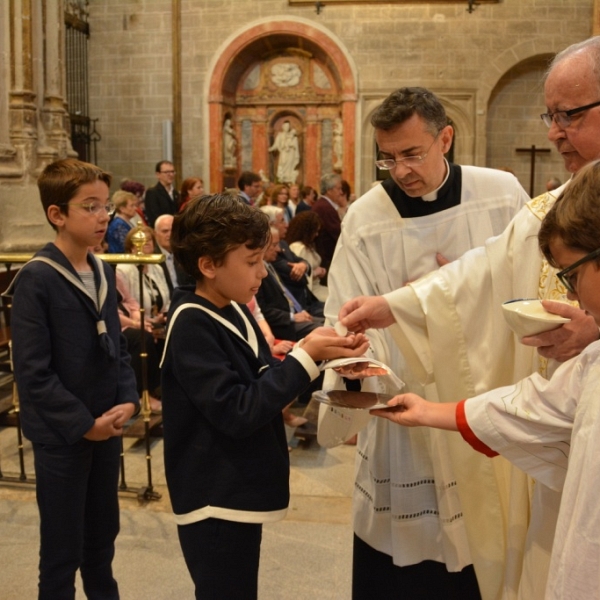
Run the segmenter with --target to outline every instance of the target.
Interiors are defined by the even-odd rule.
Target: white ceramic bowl
[[[534,299],[520,299],[505,302],[502,306],[506,322],[512,330],[520,339],[526,336],[534,335],[555,329],[562,324],[570,321],[570,319],[547,312],[543,307],[540,300]]]

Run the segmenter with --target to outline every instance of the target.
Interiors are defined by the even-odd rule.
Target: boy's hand
[[[543,300],[542,304],[547,311],[571,319],[571,321],[554,330],[536,335],[524,337],[521,341],[524,345],[537,347],[538,353],[543,357],[563,362],[577,355],[592,342],[598,340],[599,336],[598,327],[593,318],[581,309],[563,302]]]
[[[121,429],[128,420],[134,415],[136,408],[133,403],[125,403],[116,405],[108,411],[103,414],[106,415],[115,415],[118,417],[114,423],[115,427]]]
[[[376,416],[385,418],[397,424],[409,427],[419,426],[423,424],[420,417],[427,401],[415,394],[411,393],[396,396],[387,402],[389,408],[371,410],[370,413]]]
[[[91,441],[104,441],[112,437],[121,435],[122,431],[122,428],[116,425],[117,420],[121,417],[121,412],[111,414],[104,414],[97,418],[94,425],[83,437]]]
[[[122,427],[133,415],[135,411],[135,405],[132,403],[127,403],[116,405],[95,420],[95,424],[83,437],[92,441],[103,441],[113,437],[122,435]]]
[[[387,402],[389,408],[371,410],[370,413],[376,416],[385,418],[397,424],[409,427],[426,426],[452,431],[458,431],[458,426],[456,420],[457,403],[441,403],[428,401],[413,393],[399,394]]]
[[[302,347],[311,357],[314,361],[328,360],[339,358],[356,357],[361,356],[367,351],[369,344],[367,337],[363,334],[350,334],[345,337],[341,337],[331,328],[325,327],[321,327],[316,329],[303,339]]]

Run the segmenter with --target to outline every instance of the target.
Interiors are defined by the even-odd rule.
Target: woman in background
[[[320,280],[326,273],[326,269],[321,266],[321,258],[316,249],[315,244],[315,240],[321,227],[321,219],[315,212],[309,211],[299,212],[290,222],[285,237],[292,252],[302,259],[308,262],[311,267],[312,275],[308,280],[308,287],[321,303],[327,301],[328,290],[326,286],[321,285]]]
[[[181,187],[180,198],[180,203],[178,208],[178,212],[181,212],[189,202],[195,198],[199,197],[204,193],[203,180],[198,177],[191,177],[184,180]]]
[[[115,207],[115,212],[107,228],[106,238],[109,253],[125,253],[124,244],[127,234],[133,229],[134,225],[131,220],[135,217],[138,200],[135,195],[127,191],[119,190],[113,194],[112,201]]]

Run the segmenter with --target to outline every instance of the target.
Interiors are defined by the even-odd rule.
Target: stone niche
[[[298,23],[270,23],[265,31],[247,31],[229,46],[229,60],[217,65],[212,75],[210,104],[211,120],[211,191],[234,186],[241,171],[253,170],[273,182],[299,183],[318,187],[320,176],[333,171],[340,173],[353,185],[354,176],[355,84],[347,61],[338,47],[338,61],[331,56],[332,41],[322,32]],[[235,147],[235,157],[230,153]]]

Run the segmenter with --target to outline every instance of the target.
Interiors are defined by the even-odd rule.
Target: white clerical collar
[[[448,179],[450,170],[447,160],[444,158],[445,165],[446,169],[446,173],[445,177],[440,186],[430,193],[426,194],[421,197],[423,201],[429,202],[437,200],[438,195],[438,191],[442,188]]]

